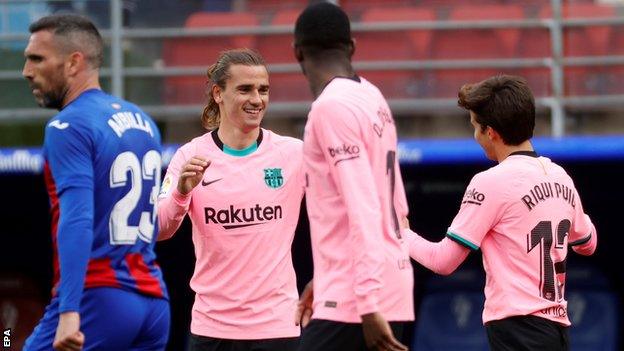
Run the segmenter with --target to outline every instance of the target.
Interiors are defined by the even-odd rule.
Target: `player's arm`
[[[198,185],[202,178],[205,171],[210,163],[205,157],[199,156],[194,156],[185,161],[182,150],[178,150],[174,156],[168,168],[159,198],[158,207],[159,229],[158,240],[164,240],[172,237],[179,227],[189,209],[191,198],[191,191]]]
[[[85,277],[93,240],[94,185],[93,180],[92,147],[93,143],[88,133],[77,123],[70,123],[69,127],[62,129],[47,127],[45,140],[46,150],[46,158],[55,184],[59,202],[59,220],[57,230],[57,245],[60,274],[58,289],[60,319],[55,339],[55,344],[76,343],[80,344],[84,340],[79,331],[80,320],[79,309],[83,292]]]
[[[418,234],[409,229],[404,229],[403,234],[408,241],[410,257],[427,268],[438,274],[447,275],[453,273],[466,258],[471,250],[446,237],[439,242],[431,242],[423,238]]]
[[[505,208],[508,195],[497,188],[489,186],[495,182],[488,174],[480,173],[473,177],[461,202],[460,210],[455,217],[444,239],[439,242],[430,242],[406,227],[403,232],[408,241],[410,256],[425,267],[439,274],[448,275],[455,271],[466,258],[471,251],[476,251],[485,236],[496,224],[500,219]]]
[[[313,121],[313,129],[329,167],[330,174],[346,207],[349,225],[349,235],[347,253],[352,259],[354,270],[353,283],[358,314],[363,315],[378,311],[378,296],[382,285],[383,257],[381,209],[368,154],[360,132],[360,127],[352,112],[344,106],[335,103],[329,104],[316,105],[313,113],[317,114]]]
[[[588,215],[584,213],[583,207],[578,192],[575,192],[576,205],[575,208],[575,217],[573,220],[572,227],[569,233],[569,244],[576,253],[587,256],[591,255],[595,252],[597,245],[597,235],[595,226]]]

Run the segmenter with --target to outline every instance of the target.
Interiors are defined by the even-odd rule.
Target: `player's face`
[[[492,142],[489,137],[487,127],[484,131],[481,124],[476,121],[474,112],[470,111],[470,121],[474,129],[474,138],[477,142],[483,149],[488,159],[492,160],[496,160],[496,156],[494,151]]]
[[[254,129],[259,128],[269,102],[269,87],[268,72],[264,66],[232,65],[229,69],[230,77],[225,84],[225,89],[221,89],[217,86],[213,91],[213,96],[219,105],[220,119],[220,127],[232,127],[247,132]]]
[[[54,38],[54,34],[51,31],[44,30],[33,33],[30,37],[29,41],[24,53],[26,59],[23,70],[22,75],[27,79],[38,106],[59,109],[63,106],[63,99],[67,92],[67,86],[65,72],[65,63],[66,55],[62,54]]]

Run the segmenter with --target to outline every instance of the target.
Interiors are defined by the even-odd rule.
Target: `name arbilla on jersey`
[[[465,193],[463,199],[462,204],[466,204],[466,203],[470,204],[481,205],[485,199],[485,195],[484,194],[479,192],[474,188],[472,189],[468,189]]]
[[[236,208],[231,205],[226,209],[215,209],[211,207],[205,207],[204,210],[206,224],[214,223],[215,224],[222,224],[224,229],[233,229],[250,226],[264,224],[271,220],[282,219],[282,209],[280,205],[270,206],[262,206],[257,203],[254,207],[246,208]]]
[[[354,159],[359,157],[360,147],[356,145],[351,145],[344,144],[334,147],[329,147],[328,150],[329,153],[332,158],[339,158],[335,161],[335,165],[343,161]]]

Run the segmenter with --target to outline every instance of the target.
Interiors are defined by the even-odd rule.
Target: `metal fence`
[[[494,68],[507,69],[540,67],[549,69],[552,90],[551,95],[537,99],[538,107],[549,109],[551,118],[551,136],[562,137],[565,133],[566,108],[605,108],[620,107],[624,105],[624,95],[564,96],[564,67],[608,65],[624,65],[624,56],[605,56],[563,57],[563,32],[566,28],[590,26],[615,26],[624,24],[623,17],[580,19],[562,19],[562,0],[551,0],[552,18],[541,19],[460,21],[413,21],[366,23],[356,22],[351,26],[354,32],[378,32],[417,29],[428,29],[437,31],[471,29],[530,28],[545,29],[549,30],[552,50],[550,57],[536,58],[441,60],[411,60],[399,61],[393,60],[354,62],[355,68],[362,71],[404,70],[413,71],[426,70]],[[152,66],[142,67],[130,66],[124,63],[123,44],[126,40],[148,40],[172,38],[207,37],[248,34],[260,36],[292,33],[292,26],[282,25],[238,26],[203,28],[127,28],[122,25],[122,0],[110,0],[110,28],[101,32],[110,45],[110,68],[101,69],[101,76],[110,80],[110,91],[116,95],[124,97],[124,83],[126,79],[151,77],[202,76],[205,72],[206,66],[176,67]],[[390,106],[396,114],[434,114],[440,111],[453,109],[456,105],[456,99],[435,98],[389,99]],[[160,103],[155,105],[143,106],[146,111],[161,120],[174,120],[196,114],[202,107],[194,104],[170,106]],[[51,115],[50,111],[34,108],[4,108],[0,107],[0,120],[6,121],[47,118]],[[273,116],[303,116],[309,107],[309,101],[279,102],[272,102],[270,109]],[[271,64],[268,69],[273,73],[283,73],[300,72],[298,64]],[[0,32],[0,43],[10,41],[27,41],[28,33],[14,33]],[[20,79],[21,73],[18,69],[0,70],[0,81]],[[3,7],[17,1],[0,1],[0,13]],[[43,1],[32,1],[29,3],[43,3]]]

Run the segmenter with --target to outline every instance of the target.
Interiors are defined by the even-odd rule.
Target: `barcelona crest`
[[[282,186],[283,184],[282,168],[268,168],[264,170],[264,178],[266,185],[272,188],[278,188]]]

